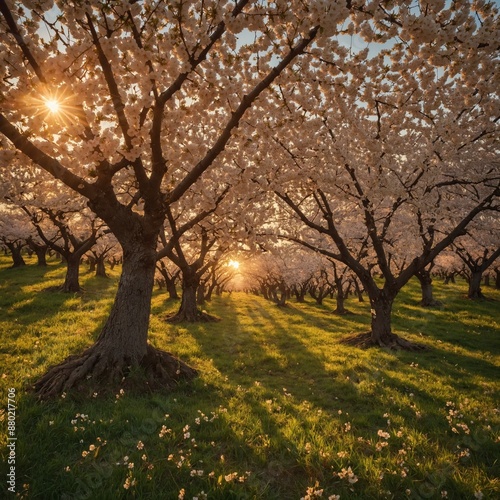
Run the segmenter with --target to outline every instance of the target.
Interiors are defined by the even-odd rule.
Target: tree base
[[[198,322],[204,323],[211,322],[217,322],[221,321],[221,318],[207,313],[206,312],[197,310],[196,313],[188,313],[181,311],[167,317],[166,320],[169,323],[175,324],[183,322],[197,323]]]
[[[443,306],[443,303],[440,301],[436,300],[432,300],[430,301],[421,301],[420,304],[423,307],[439,307]]]
[[[197,371],[167,352],[160,350],[148,345],[146,354],[137,366],[131,365],[130,360],[125,357],[117,358],[116,353],[106,353],[97,343],[81,354],[71,356],[61,363],[53,367],[34,384],[33,390],[39,399],[45,400],[60,396],[67,391],[76,390],[85,394],[109,394],[112,390],[115,394],[121,389],[139,389],[143,394],[145,389],[151,391],[163,389],[170,389],[182,380],[188,381],[197,376]]]
[[[81,286],[77,289],[69,289],[67,288],[63,285],[56,285],[54,286],[47,287],[42,290],[42,291],[47,292],[52,292],[73,293],[82,293],[85,291],[84,290]]]
[[[363,332],[365,333],[356,334],[340,340],[340,344],[362,348],[379,347],[391,350],[418,351],[426,351],[430,349],[426,346],[421,344],[411,342],[393,334],[386,339],[377,341],[372,338],[372,332]]]
[[[339,315],[354,315],[355,313],[347,309],[343,309],[339,311],[338,309],[334,309],[336,310],[332,311],[332,314]]]

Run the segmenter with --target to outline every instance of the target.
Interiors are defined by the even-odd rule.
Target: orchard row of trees
[[[220,296],[223,292],[242,291],[259,295],[283,307],[293,296],[297,302],[303,302],[308,295],[320,306],[327,297],[336,298],[337,306],[335,314],[348,314],[344,301],[350,295],[356,295],[360,301],[364,301],[364,289],[355,274],[347,266],[338,264],[335,260],[289,245],[285,248],[282,246],[263,252],[263,243],[257,251],[245,250],[241,244],[238,251],[205,253],[193,248],[185,248],[184,253],[190,255],[190,260],[202,262],[194,288],[187,293],[195,297],[187,302],[185,297],[180,310],[170,321],[188,321],[193,322],[214,319],[198,310],[206,301],[210,301],[214,292]],[[36,255],[38,266],[47,266],[47,252],[51,257],[55,253],[67,267],[65,282],[55,289],[65,292],[80,292],[79,272],[81,264],[87,263],[90,271],[97,277],[107,278],[106,265],[112,269],[122,262],[121,250],[115,238],[101,224],[101,232],[95,231],[95,220],[88,221],[88,234],[84,233],[85,227],[79,226],[80,232],[77,236],[68,219],[63,226],[60,220],[50,238],[43,228],[42,219],[36,218],[30,225],[27,220],[15,219],[11,206],[5,206],[2,215],[7,217],[0,221],[0,238],[5,253],[11,255],[13,268],[26,265],[23,254]],[[497,263],[499,248],[492,252],[488,245],[473,240],[469,235],[454,242],[450,248],[442,252],[430,265],[414,276],[420,281],[422,294],[421,305],[428,308],[440,304],[433,297],[432,278],[442,279],[445,283],[454,282],[457,275],[465,279],[469,285],[467,295],[468,299],[485,299],[481,285],[492,285],[500,289],[500,267]],[[169,299],[176,300],[187,294],[183,270],[167,257],[157,261],[155,283],[160,290],[165,289]],[[83,222],[78,215],[77,222]]]
[[[85,234],[68,230],[68,260],[78,259],[100,240],[115,237],[123,256],[122,272],[113,309],[95,345],[50,370],[35,386],[41,397],[53,396],[90,378],[94,384],[121,380],[133,365],[142,367],[151,386],[168,386],[179,378],[195,376],[195,371],[169,354],[151,347],[147,341],[151,296],[158,262],[167,259],[181,269],[184,296],[177,319],[196,319],[190,316],[199,284],[215,258],[237,251],[274,250],[288,255],[292,243],[335,264],[339,276],[347,268],[368,296],[372,312],[370,343],[395,348],[414,347],[391,332],[391,308],[398,291],[414,276],[423,276],[453,245],[464,262],[469,258],[482,264],[498,255],[498,202],[500,191],[498,125],[500,115],[498,58],[500,35],[498,11],[494,3],[483,0],[411,0],[280,1],[222,0],[165,2],[161,0],[92,2],[87,0],[27,1],[0,0],[1,94],[0,133],[3,200],[28,216],[45,244],[57,237],[60,253],[66,243],[63,234],[72,222],[89,225]]]

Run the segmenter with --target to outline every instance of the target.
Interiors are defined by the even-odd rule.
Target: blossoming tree
[[[500,74],[497,69],[497,54],[500,36],[498,11],[486,2],[455,2],[445,6],[444,2],[419,2],[412,11],[405,11],[406,23],[392,25],[390,32],[384,31],[385,21],[375,17],[362,34],[368,45],[364,48],[345,47],[342,55],[332,47],[330,56],[311,48],[314,60],[307,69],[301,60],[297,65],[295,85],[281,86],[272,96],[281,103],[281,113],[266,118],[267,157],[261,160],[269,165],[270,174],[263,180],[255,180],[275,193],[283,209],[303,225],[301,230],[291,223],[280,228],[282,236],[349,266],[363,284],[372,305],[371,331],[354,341],[394,348],[416,349],[420,347],[398,337],[391,331],[391,312],[394,299],[410,278],[427,266],[459,236],[463,235],[470,222],[484,211],[497,210],[499,193],[498,130]],[[286,126],[290,122],[299,124],[308,134],[296,134]],[[388,44],[389,33],[399,36],[399,41]],[[377,41],[387,45],[375,47]]]
[[[224,160],[231,150],[237,151],[242,138],[238,126],[244,117],[255,122],[260,115],[272,112],[268,102],[260,98],[272,84],[285,77],[286,71],[320,35],[321,22],[331,34],[343,20],[358,13],[349,2],[331,7],[320,1],[307,5],[299,1],[269,3],[244,0],[233,2],[210,0],[203,2],[129,1],[59,1],[19,2],[0,0],[1,97],[0,132],[11,144],[2,154],[1,170],[41,168],[87,199],[89,207],[108,225],[123,249],[123,269],[114,305],[96,343],[81,354],[71,357],[52,369],[34,385],[40,397],[50,397],[88,380],[89,385],[122,380],[133,366],[141,366],[150,387],[169,386],[180,378],[192,378],[197,372],[168,353],[149,346],[147,336],[156,258],[156,246],[167,208],[180,201],[208,168],[219,168],[223,176]]]

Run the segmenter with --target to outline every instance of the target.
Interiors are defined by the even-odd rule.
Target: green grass
[[[0,380],[3,408],[7,410],[7,388],[16,388],[16,480],[19,497],[44,499],[177,499],[182,489],[187,500],[207,494],[209,499],[290,499],[311,498],[339,495],[341,499],[440,498],[473,499],[480,490],[486,499],[500,497],[499,408],[500,292],[488,287],[484,292],[495,301],[473,302],[465,299],[466,284],[445,285],[435,282],[435,296],[444,304],[435,310],[418,307],[419,291],[416,281],[403,290],[394,310],[394,332],[432,347],[425,353],[389,352],[378,349],[361,350],[337,343],[343,335],[368,330],[370,306],[351,297],[347,305],[355,314],[339,318],[331,313],[336,305],[327,299],[322,307],[312,301],[279,309],[260,297],[236,293],[214,298],[206,310],[224,319],[220,323],[169,325],[163,319],[178,306],[157,290],[154,295],[150,342],[180,357],[198,369],[201,375],[191,384],[180,385],[171,393],[134,395],[127,393],[87,400],[72,394],[53,402],[38,403],[25,388],[53,364],[93,343],[109,310],[118,278],[117,269],[109,280],[95,278],[82,267],[83,294],[68,295],[44,290],[63,281],[64,269],[54,260],[44,269],[35,267],[32,259],[24,269],[9,269],[10,261],[3,257],[0,261]],[[3,412],[0,448],[2,463],[0,492],[6,494],[7,414]]]

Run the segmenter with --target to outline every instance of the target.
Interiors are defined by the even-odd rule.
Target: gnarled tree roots
[[[134,366],[126,356],[117,356],[115,352],[106,352],[97,342],[81,354],[71,356],[58,365],[54,366],[34,384],[33,389],[40,399],[48,399],[56,397],[74,388],[89,394],[114,391],[116,393],[122,388],[138,389],[151,391],[160,389],[171,388],[182,380],[191,380],[197,375],[197,371],[167,352],[160,350],[148,345],[147,352],[140,362]]]
[[[411,342],[402,338],[397,335],[393,334],[377,342],[372,337],[372,332],[366,332],[344,338],[339,342],[346,345],[363,348],[376,347],[380,347],[392,350],[419,351],[425,351],[430,349],[426,346],[421,344]]]

